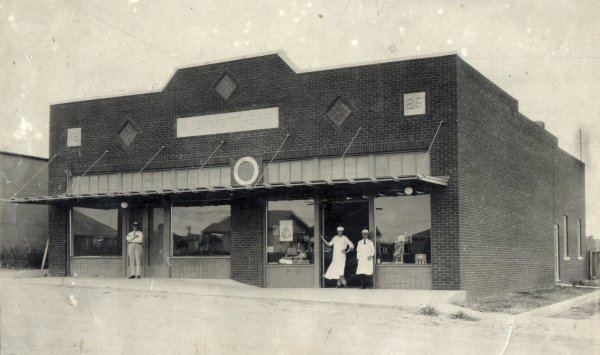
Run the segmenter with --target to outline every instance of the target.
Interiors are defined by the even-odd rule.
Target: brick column
[[[435,188],[431,195],[431,256],[432,278],[432,288],[435,290],[456,290],[460,289],[460,273],[459,230],[458,201],[456,192],[451,191],[447,188]]]
[[[48,217],[48,221],[49,225],[48,229],[49,243],[48,257],[49,273],[52,276],[67,276],[67,234],[68,210],[66,207],[58,206],[49,206]]]
[[[233,280],[256,286],[263,287],[264,283],[264,256],[265,252],[264,239],[264,230],[266,203],[264,200],[247,199],[249,200],[243,200],[233,201],[231,207],[231,276]]]

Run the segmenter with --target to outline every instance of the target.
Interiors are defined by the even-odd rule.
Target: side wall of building
[[[0,267],[40,267],[47,239],[48,207],[40,205],[29,205],[0,202]],[[0,152],[0,198],[9,199],[17,192],[16,197],[31,196],[41,196],[47,194],[48,179],[48,172],[44,167],[49,160],[45,159]]]
[[[561,149],[557,149],[555,157],[555,179],[554,202],[555,207],[554,222],[558,227],[558,259],[560,263],[559,275],[561,283],[567,283],[573,280],[582,280],[587,278],[588,257],[584,248],[588,245],[585,240],[586,234],[585,211],[585,165],[579,160],[571,156]]]
[[[460,59],[458,65],[458,118],[460,229],[461,288],[468,291],[471,296],[480,296],[502,291],[509,291],[545,287],[553,284],[553,220],[554,153],[557,148],[557,140],[541,127],[518,113],[518,102],[496,86]]]

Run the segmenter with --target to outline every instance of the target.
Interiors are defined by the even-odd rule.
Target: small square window
[[[339,127],[350,117],[353,112],[351,108],[349,103],[341,97],[338,97],[334,102],[329,108],[326,113],[326,116],[335,124]]]
[[[119,133],[119,137],[123,143],[127,146],[129,146],[133,141],[139,133],[139,131],[134,125],[131,121],[127,121],[127,122],[121,129]]]
[[[237,89],[237,84],[231,76],[225,73],[214,87],[214,91],[224,100],[228,100],[233,93]]]

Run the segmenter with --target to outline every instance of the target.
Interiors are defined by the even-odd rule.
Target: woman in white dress
[[[362,232],[363,239],[357,243],[357,258],[358,264],[357,268],[356,275],[360,275],[361,285],[361,289],[369,288],[373,288],[372,282],[373,268],[374,270],[373,262],[373,258],[375,254],[375,249],[373,243],[369,238],[369,231],[365,229]]]
[[[332,238],[329,242],[322,236],[321,237],[322,241],[329,246],[333,246],[333,254],[332,261],[323,277],[332,280],[337,280],[337,287],[343,286],[346,287],[347,283],[344,274],[346,259],[346,253],[352,251],[354,248],[354,244],[343,234],[344,228],[339,226],[337,229],[337,235]]]

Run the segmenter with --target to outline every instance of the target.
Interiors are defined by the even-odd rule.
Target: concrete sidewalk
[[[133,279],[115,278],[54,277],[35,277],[29,278],[20,276],[18,282],[22,284],[57,286],[70,288],[106,289],[162,292],[208,296],[247,298],[279,299],[315,302],[330,302],[395,307],[415,311],[425,306],[432,306],[442,312],[454,312],[462,308],[451,303],[464,300],[466,296],[466,291],[368,289],[364,290],[349,288],[334,289],[298,288],[261,288],[240,283],[232,280],[180,279],[152,278]]]

